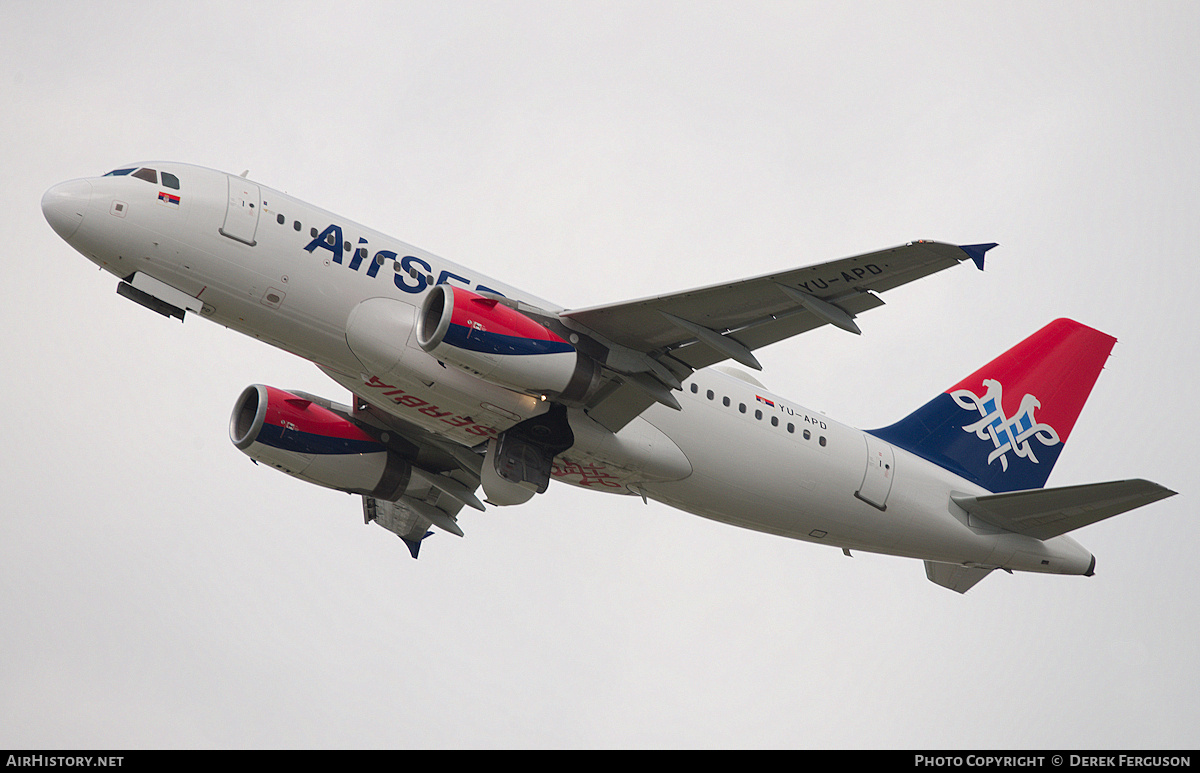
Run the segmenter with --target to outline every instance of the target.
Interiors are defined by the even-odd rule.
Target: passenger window
[[[155,185],[158,182],[156,169],[142,168],[134,172],[132,176],[136,178],[148,181]]]
[[[712,400],[714,399],[714,394],[713,390],[707,390],[707,394],[706,392],[707,399]]]
[[[173,174],[164,171],[161,173],[162,185],[168,188],[179,190],[180,186],[178,177]]]
[[[692,383],[690,388],[691,388],[692,393],[696,393],[698,392],[698,388],[697,384],[693,383]]]
[[[278,224],[284,224],[286,220],[285,216],[282,214],[278,214],[276,219]]]
[[[298,220],[293,222],[293,227],[296,232],[300,232],[302,228],[300,221],[299,222]]]
[[[729,407],[731,403],[730,399],[728,396],[724,396],[726,397],[723,397],[723,404],[725,407]]]

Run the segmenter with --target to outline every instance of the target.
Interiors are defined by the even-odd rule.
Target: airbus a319
[[[754,350],[827,324],[858,334],[857,316],[880,306],[885,291],[968,261],[982,269],[990,244],[958,245],[921,240],[849,258],[671,294],[586,308],[565,308],[240,176],[178,163],[152,161],[53,186],[41,200],[46,221],[71,247],[118,278],[117,293],[167,317],[198,315],[307,359],[352,394],[348,404],[257,383],[236,399],[228,430],[233,444],[253,459],[311,483],[360,496],[365,520],[399,535],[414,558],[434,528],[462,537],[462,509],[520,505],[546,490],[553,480],[612,494],[638,496],[732,525],[834,547],[922,559],[930,581],[962,593],[996,569],[1091,576],[1096,559],[1067,532],[1174,494],[1168,488],[1140,479],[1048,488],[1044,487],[1116,339],[1072,320],[1056,319],[891,426],[865,431],[846,426],[767,390],[747,369],[761,370]]]

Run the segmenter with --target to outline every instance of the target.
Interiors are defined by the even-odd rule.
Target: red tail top
[[[1066,318],[1052,322],[951,388],[949,392],[967,389],[980,396],[986,393],[985,379],[995,380],[1003,385],[1002,409],[1005,416],[1017,416],[1025,395],[1033,395],[1040,403],[1037,419],[1055,428],[1062,443],[1066,441],[1117,339],[1104,333]]]
[[[871,433],[996,492],[1043,487],[1117,339],[1068,319],[1057,319],[941,394],[901,422]]]

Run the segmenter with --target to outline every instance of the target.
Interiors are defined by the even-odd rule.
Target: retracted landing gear
[[[529,500],[536,493],[543,493],[548,489],[554,458],[574,445],[574,435],[569,425],[564,405],[552,405],[546,413],[517,424],[490,441],[482,469],[481,480],[488,501],[495,505],[521,504]]]

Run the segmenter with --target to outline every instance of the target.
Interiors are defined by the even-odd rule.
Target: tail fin
[[[1116,340],[1108,335],[1068,319],[1058,319],[1049,324],[896,424],[870,433],[997,493],[1043,487]]]

